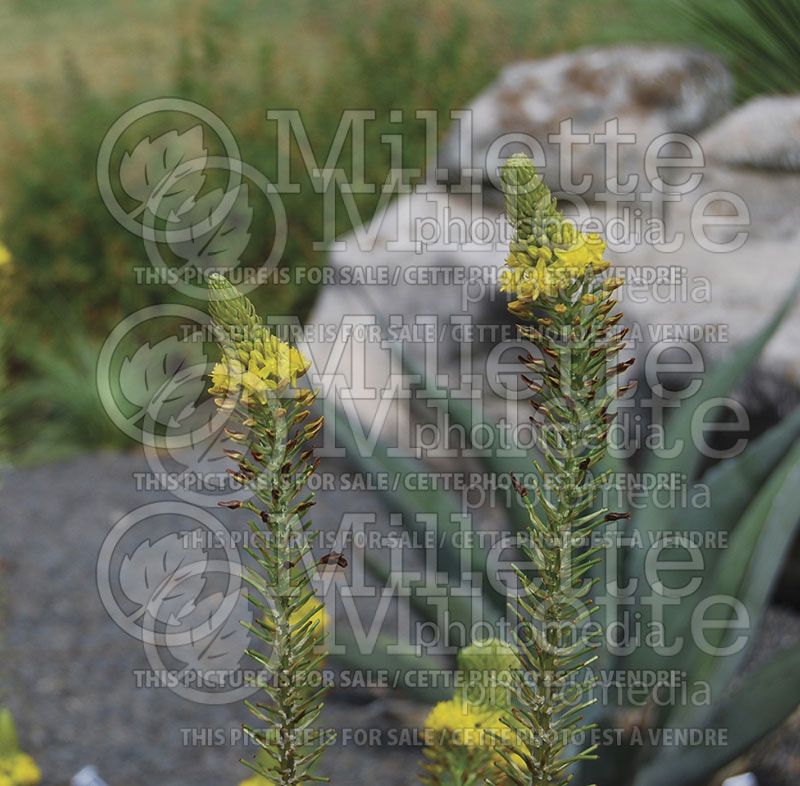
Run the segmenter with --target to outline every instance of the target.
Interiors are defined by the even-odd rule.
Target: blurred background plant
[[[735,76],[737,97],[742,100],[764,93],[794,93],[800,89],[800,0],[727,0],[723,3],[706,0],[680,0],[679,7],[692,22],[709,47],[718,51],[725,57]]]
[[[0,0],[0,40],[7,62],[0,80],[0,144],[4,153],[0,162],[0,236],[14,255],[14,283],[9,289],[9,420],[17,460],[40,460],[83,449],[127,446],[126,437],[103,423],[105,416],[92,394],[58,395],[59,387],[85,374],[90,357],[120,318],[153,303],[187,301],[167,284],[137,284],[132,268],[147,265],[142,241],[119,227],[98,197],[95,169],[99,141],[115,119],[138,102],[164,94],[200,101],[223,118],[235,134],[244,158],[273,180],[276,173],[275,124],[265,121],[266,108],[298,108],[317,157],[328,150],[344,107],[367,107],[376,111],[376,122],[367,124],[367,182],[384,182],[389,160],[380,136],[388,131],[404,136],[403,166],[423,170],[426,127],[413,115],[416,109],[450,110],[462,107],[508,63],[585,45],[647,40],[708,43],[724,52],[732,52],[721,32],[708,25],[700,32],[689,15],[665,12],[658,0],[512,0],[427,3],[420,0],[270,3],[237,0],[223,5],[175,0],[132,5],[119,0],[99,6],[86,0],[53,4]],[[294,267],[322,267],[326,256],[312,245],[323,236],[321,196],[304,181],[299,193],[285,197],[289,229],[283,264]],[[255,296],[260,309],[268,301],[270,315],[307,314],[317,292],[312,284],[260,287]],[[336,236],[371,218],[381,194],[358,194],[359,218],[337,209]],[[29,423],[18,416],[34,402],[44,402],[36,416],[50,437],[47,453],[37,450]],[[273,228],[269,220],[255,221],[248,253],[271,246]],[[390,109],[405,109],[401,123],[389,123]],[[70,323],[69,348],[59,326]],[[43,30],[48,38],[46,51],[38,44]],[[597,25],[598,4],[602,6],[603,25]]]

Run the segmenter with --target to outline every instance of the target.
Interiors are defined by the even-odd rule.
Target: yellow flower
[[[259,775],[254,775],[240,782],[239,786],[273,786],[273,782]]]
[[[515,764],[523,770],[525,766],[524,761],[514,750],[518,743],[515,738],[515,732],[502,721],[503,713],[499,710],[454,696],[453,699],[436,704],[425,721],[425,729],[434,732],[435,738],[434,745],[456,745],[493,751],[492,760],[499,765],[504,762],[503,756],[497,752],[498,747],[502,746]],[[498,778],[497,783],[505,783],[504,779]]]
[[[540,295],[551,296],[556,294],[562,281],[554,267],[546,264],[543,258],[540,258],[535,267],[516,264],[501,272],[501,291],[513,293],[519,301],[530,302],[536,300]]]
[[[597,233],[578,233],[576,238],[564,248],[555,249],[556,261],[553,266],[563,269],[572,279],[582,277],[590,266],[595,273],[601,272],[608,267],[608,263],[602,257],[605,250],[605,243]]]
[[[317,625],[318,632],[322,632],[328,623],[328,618],[324,604],[315,597],[312,596],[295,612],[290,617],[290,624],[299,624],[307,615],[312,614],[307,621],[313,625]]]
[[[606,245],[597,233],[579,233],[570,222],[565,221],[561,227],[559,242],[551,247],[547,245],[529,245],[525,251],[512,253],[506,261],[506,267],[500,275],[501,291],[512,293],[521,303],[532,302],[542,296],[551,297],[575,280],[584,276],[587,272],[600,273],[608,268],[609,263],[602,258]]]
[[[18,752],[0,759],[0,786],[35,786],[41,782],[41,774],[39,769],[32,757],[24,753]]]
[[[235,395],[241,391],[241,401],[246,404],[255,402],[266,403],[269,392],[291,385],[308,370],[310,363],[298,350],[281,340],[264,327],[259,327],[255,340],[251,343],[238,346],[239,358],[226,358],[216,364],[211,374],[212,385],[209,391],[212,395],[222,396]]]
[[[312,626],[316,625],[316,634],[321,635],[328,623],[328,617],[324,603],[312,595],[300,608],[290,615],[289,621],[291,625],[299,625],[308,616],[306,623]],[[264,624],[271,628],[270,618],[264,617]]]
[[[309,361],[296,349],[267,331],[265,331],[262,344],[265,367],[280,381],[288,381],[294,384],[298,376],[305,374],[310,365]],[[260,352],[258,358],[263,357]]]
[[[215,364],[211,374],[212,386],[208,391],[213,395],[221,395],[223,396],[236,393],[240,389],[244,372],[244,368],[240,361],[226,358]]]
[[[15,786],[35,786],[41,781],[41,772],[30,755],[23,753],[14,754],[12,761],[11,779]]]
[[[0,242],[0,268],[4,267],[10,264],[12,257],[10,252],[6,245]]]
[[[241,382],[243,391],[242,399],[243,403],[251,403],[256,400],[266,404],[268,391],[274,390],[278,387],[275,381],[266,376],[262,376],[256,371],[252,370],[253,366],[248,364],[248,370],[243,374]]]
[[[495,735],[504,737],[511,732],[501,721],[501,712],[456,698],[436,704],[425,721],[425,729],[442,734],[445,740],[451,744],[473,747],[495,748],[497,740]]]

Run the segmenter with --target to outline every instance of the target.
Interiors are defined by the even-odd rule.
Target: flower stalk
[[[268,676],[261,684],[265,700],[245,703],[261,727],[244,726],[245,733],[260,747],[260,754],[253,763],[243,762],[263,778],[288,786],[323,780],[312,772],[324,748],[322,735],[311,727],[322,709],[324,691],[313,677],[325,656],[322,647],[325,610],[314,594],[310,578],[313,568],[307,514],[314,501],[312,495],[299,499],[317,465],[309,444],[322,427],[322,419],[310,420],[310,408],[316,393],[297,384],[310,364],[299,352],[278,338],[259,319],[252,304],[224,278],[216,274],[209,279],[210,308],[223,358],[213,367],[211,392],[219,409],[229,412],[232,426],[226,431],[235,448],[226,452],[235,463],[229,474],[253,493],[249,499],[219,503],[226,508],[241,508],[255,515],[247,522],[253,536],[247,550],[257,566],[245,572],[249,600],[260,613],[255,624],[247,628],[266,648],[247,650]]]
[[[507,216],[513,234],[506,268],[501,275],[501,289],[513,296],[508,308],[520,322],[519,332],[539,350],[519,357],[526,370],[520,377],[531,393],[532,421],[538,430],[545,467],[533,460],[540,484],[535,497],[514,480],[528,514],[522,552],[534,569],[527,573],[517,568],[518,653],[522,665],[515,705],[503,721],[515,732],[502,768],[509,781],[520,786],[559,786],[571,782],[575,763],[596,757],[596,745],[583,749],[575,742],[593,726],[584,722],[584,710],[595,701],[592,668],[601,635],[599,627],[587,625],[596,610],[589,596],[596,579],[591,577],[603,547],[594,543],[591,535],[599,526],[628,515],[595,508],[598,495],[607,478],[591,471],[605,456],[615,400],[633,386],[618,387],[617,379],[631,364],[618,361],[625,337],[613,293],[623,282],[621,278],[603,276],[610,264],[602,258],[606,247],[599,235],[582,233],[562,215],[531,161],[520,154],[507,160],[502,172]]]

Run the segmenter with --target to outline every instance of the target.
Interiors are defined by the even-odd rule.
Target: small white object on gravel
[[[86,766],[79,771],[71,780],[71,786],[109,786],[100,777],[95,767],[91,766]]]
[[[758,786],[758,782],[755,776],[751,773],[745,773],[740,775],[734,776],[723,781],[722,786]]]

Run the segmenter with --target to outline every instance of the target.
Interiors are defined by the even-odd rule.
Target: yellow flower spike
[[[259,326],[253,347],[249,351],[242,347],[237,347],[237,357],[224,359],[215,365],[211,373],[212,387],[208,390],[212,395],[225,396],[237,394],[241,390],[243,403],[266,403],[269,392],[296,384],[297,378],[305,374],[311,363],[296,349],[272,334],[264,326]]]
[[[605,285],[599,273],[610,266],[603,258],[605,243],[596,233],[581,232],[565,219],[532,161],[519,155],[511,157],[501,172],[512,249],[525,248],[532,261],[527,269],[509,268],[514,275],[506,278],[513,299],[525,300],[524,282],[532,278],[541,291],[535,313],[521,320],[521,330],[550,361],[542,366],[540,394],[534,404],[547,412],[552,436],[543,446],[547,473],[534,461],[539,480],[556,478],[552,486],[573,489],[548,506],[540,518],[533,510],[523,530],[538,551],[548,553],[536,565],[539,581],[523,582],[522,617],[529,630],[558,629],[580,639],[580,622],[573,609],[582,607],[584,593],[564,579],[563,568],[569,562],[576,532],[586,533],[605,522],[600,516],[586,528],[572,501],[579,497],[591,504],[599,494],[590,474],[576,478],[573,463],[575,455],[586,455],[586,466],[602,459],[608,451],[608,417],[604,412],[609,390],[605,369],[618,365],[617,355],[624,340],[608,342],[608,331],[622,316],[610,315],[615,303],[612,293],[623,279],[610,279]],[[449,760],[461,765],[450,780],[461,784],[470,778],[499,784],[566,783],[572,780],[577,761],[596,757],[594,745],[584,749],[581,740],[595,724],[583,725],[582,710],[592,703],[581,689],[572,692],[573,677],[580,673],[580,687],[596,656],[586,651],[578,656],[571,648],[541,647],[534,637],[518,639],[521,674],[506,687],[505,681],[485,679],[468,680],[462,692],[474,702],[493,693],[500,698],[490,702],[482,699],[484,710],[507,713],[496,720],[507,722],[494,734],[494,717],[479,718],[494,746],[488,751],[458,751],[443,730],[429,753],[438,770],[446,773]],[[445,703],[436,706],[427,725],[475,730],[475,711]],[[588,413],[577,429],[574,411],[549,407],[551,401],[560,400],[566,375],[571,395],[578,394]],[[499,772],[486,778],[470,766],[470,761],[492,761],[496,755]],[[533,255],[530,247],[547,249],[546,253]],[[555,324],[558,331],[541,330]],[[520,186],[533,184],[526,192]],[[549,297],[553,287],[559,294]]]
[[[8,266],[12,260],[12,256],[9,250],[5,244],[0,243],[0,268]]]
[[[598,233],[582,233],[572,221],[560,214],[546,187],[536,175],[531,164],[512,156],[504,169],[504,177],[509,183],[526,182],[533,184],[533,189],[526,200],[526,192],[515,188],[510,191],[512,197],[509,204],[516,244],[524,243],[525,252],[514,251],[510,253],[500,277],[501,290],[522,303],[530,303],[543,296],[552,297],[589,273],[595,274],[606,270],[610,264],[601,258],[605,250],[605,243]],[[525,220],[518,220],[521,215],[527,216]]]
[[[246,507],[258,514],[249,525],[269,547],[260,549],[256,567],[250,577],[251,588],[260,596],[266,617],[251,629],[255,639],[251,655],[265,670],[267,679],[258,679],[261,700],[247,705],[259,722],[270,721],[258,740],[263,754],[255,768],[282,783],[300,784],[315,780],[312,770],[322,747],[329,743],[324,734],[311,740],[306,734],[323,703],[324,686],[314,676],[319,675],[324,652],[323,610],[321,604],[312,600],[307,608],[304,601],[312,597],[310,577],[301,567],[310,549],[310,522],[299,520],[313,503],[314,487],[308,486],[309,496],[301,502],[296,499],[301,486],[317,468],[306,429],[299,425],[308,417],[303,408],[314,399],[314,392],[304,386],[285,392],[311,365],[298,351],[272,333],[257,314],[254,305],[221,275],[209,275],[209,310],[215,329],[215,336],[225,359],[235,358],[240,366],[218,366],[213,381],[220,388],[236,388],[242,399],[226,398],[237,405],[237,414],[248,434],[226,429],[227,435],[245,444],[260,467],[240,465],[242,461],[233,450],[227,454],[237,465],[231,476],[254,493]],[[252,786],[264,786],[270,782],[254,773],[244,782]],[[289,739],[296,755],[285,757],[285,741]],[[287,663],[291,668],[291,679],[283,679]],[[260,644],[267,648],[269,658],[259,652]],[[251,406],[245,411],[239,405],[243,402]],[[311,645],[315,656],[308,658]]]

